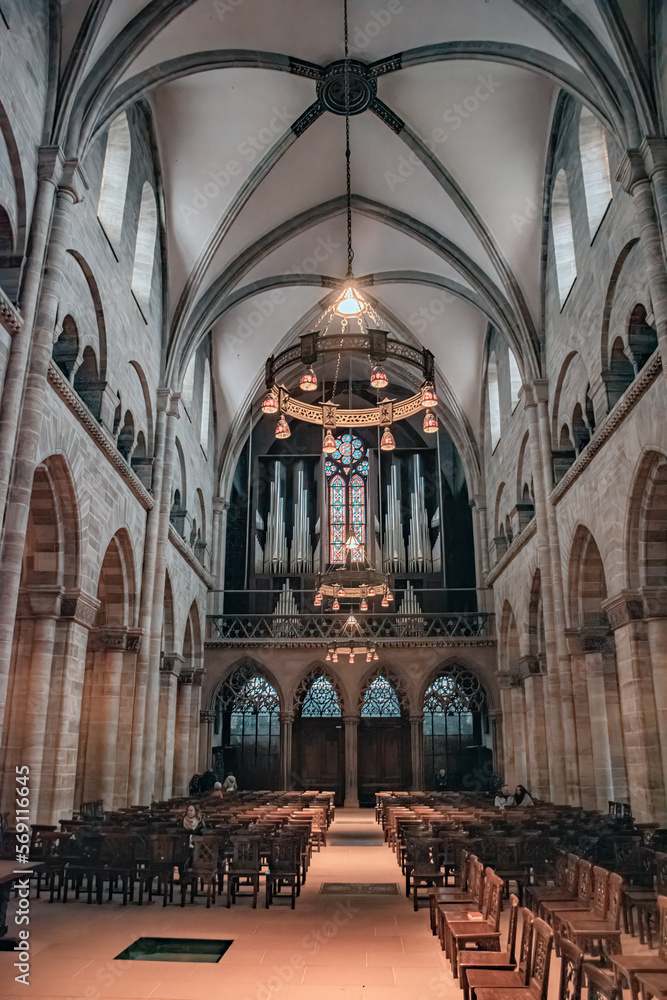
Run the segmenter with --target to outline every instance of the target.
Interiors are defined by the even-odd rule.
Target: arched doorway
[[[344,796],[344,736],[342,712],[342,697],[334,679],[322,667],[316,666],[310,670],[297,687],[295,695],[294,745],[292,781],[300,790],[332,790],[336,792],[335,804],[342,804]]]
[[[216,770],[220,775],[234,773],[240,789],[260,790],[279,788],[280,734],[279,710],[280,702],[278,693],[255,664],[247,663],[236,668],[219,689],[215,702],[214,755]]]
[[[426,786],[435,787],[435,779],[441,769],[445,770],[448,789],[463,789],[478,786],[485,775],[492,776],[492,751],[484,744],[488,733],[488,715],[486,694],[476,675],[458,664],[451,664],[442,668],[426,689],[423,701],[424,723],[424,761]]]
[[[360,806],[374,805],[376,791],[410,788],[411,782],[410,728],[406,695],[402,683],[386,670],[378,669],[371,674],[364,687],[361,701],[358,734],[358,793]]]

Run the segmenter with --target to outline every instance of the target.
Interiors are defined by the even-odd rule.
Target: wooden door
[[[361,718],[358,730],[358,791],[360,805],[374,805],[376,791],[409,789],[411,782],[410,733],[408,720],[397,718]]]
[[[335,804],[341,805],[344,797],[344,739],[343,720],[339,717],[308,717],[296,719],[294,725],[292,784],[297,788],[307,790],[332,790],[336,792]]]

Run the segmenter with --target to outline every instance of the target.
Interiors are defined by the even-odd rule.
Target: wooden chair
[[[569,854],[560,860],[560,868],[557,861],[557,877],[556,884],[552,886],[538,886],[526,885],[524,889],[526,905],[530,906],[536,916],[539,915],[539,907],[542,902],[570,899],[575,899],[577,895],[578,883],[578,857],[573,854]]]
[[[584,907],[579,901],[575,903],[571,901],[563,903],[562,907],[558,904],[554,904],[549,909],[549,922],[554,926],[556,954],[559,954],[559,940],[565,929],[565,922],[570,916],[580,917],[591,920],[605,920],[608,906],[610,872],[601,866],[593,866],[590,876],[590,888],[588,905]]]
[[[584,953],[577,945],[570,941],[564,939],[561,943],[561,969],[558,994],[559,1000],[581,1000]]]
[[[252,895],[253,899],[252,906],[256,908],[259,891],[260,871],[260,837],[233,835],[231,839],[233,847],[233,855],[227,873],[227,909],[236,901],[236,895]],[[241,886],[250,886],[253,893],[239,891]]]
[[[534,934],[535,942],[532,963],[531,974],[528,987],[510,988],[499,985],[481,988],[473,988],[477,1000],[547,1000],[549,974],[553,941],[553,929],[544,921],[536,917],[534,921]],[[501,977],[504,973],[494,974]]]
[[[436,838],[427,838],[411,840],[412,864],[406,878],[406,896],[412,892],[414,912],[418,911],[420,898],[418,890],[420,886],[435,886],[442,887],[444,876],[439,865],[440,843]]]
[[[218,861],[220,844],[220,839],[214,835],[195,836],[193,837],[194,845],[192,862],[181,877],[181,895],[180,906],[184,907],[188,887],[190,891],[190,902],[193,903],[200,887],[206,891],[206,908],[210,908],[212,900],[214,904],[219,881]]]
[[[437,935],[437,903],[467,903],[470,899],[470,892],[469,879],[472,860],[478,860],[474,855],[467,851],[462,851],[460,857],[460,866],[457,873],[455,886],[431,887],[427,890],[430,909],[430,921],[432,933]]]
[[[593,891],[593,882],[592,875],[593,867],[589,861],[578,859],[578,879],[577,898],[573,900],[566,900],[540,901],[540,918],[551,924],[554,919],[554,913],[569,912],[579,910],[589,910]]]
[[[621,954],[621,936],[620,925],[623,885],[623,877],[614,873],[609,876],[606,897],[608,905],[603,917],[599,918],[600,906],[597,904],[588,917],[585,913],[577,913],[565,917],[564,924],[565,936],[580,947],[586,954]],[[561,938],[563,926],[561,922]]]
[[[458,978],[458,954],[472,944],[481,949],[500,952],[500,923],[501,901],[505,882],[488,867],[485,873],[485,893],[486,897],[483,909],[484,920],[476,921],[468,919],[456,919],[457,915],[449,914],[445,915],[445,932],[446,954],[450,961],[454,978]]]
[[[464,1000],[470,1000],[470,990],[468,982],[468,973],[479,970],[494,971],[513,971],[516,966],[516,937],[518,921],[519,903],[518,897],[514,894],[510,894],[509,901],[510,909],[508,930],[507,951],[478,951],[466,950],[459,953],[458,958],[458,969],[460,984],[464,994]]]
[[[617,984],[613,975],[607,970],[595,963],[589,962],[585,962],[583,966],[583,973],[586,979],[588,988],[588,1000],[621,1000],[622,996],[622,990]]]
[[[641,996],[642,1000],[650,1000],[650,998],[657,998],[657,1000],[665,1000],[667,997],[667,974],[663,973],[650,972],[645,972],[637,975],[636,977],[641,989]]]
[[[461,900],[451,900],[436,904],[436,929],[442,950],[445,950],[445,918],[447,914],[462,914],[470,910],[482,910],[484,898],[484,885],[485,881],[483,864],[476,858],[470,860],[469,893]]]
[[[527,907],[521,908],[522,928],[518,968],[514,970],[468,969],[466,974],[469,991],[479,988],[501,987],[510,989],[527,988],[531,978],[534,923],[536,919]]]
[[[300,844],[296,837],[284,836],[279,835],[274,838],[271,851],[269,867],[265,876],[265,905],[267,910],[284,886],[290,888],[291,909],[295,909],[296,899],[299,892],[299,858]]]
[[[615,976],[616,985],[621,988],[625,985],[629,986],[633,1000],[639,1000],[639,986],[636,976],[642,973],[667,973],[667,896],[658,896],[657,901],[659,916],[658,950],[650,953],[645,952],[633,955],[629,954],[613,954],[608,957]]]

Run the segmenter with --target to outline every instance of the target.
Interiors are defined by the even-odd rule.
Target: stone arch
[[[148,455],[152,454],[153,450],[153,408],[151,392],[146,375],[141,365],[135,360],[130,360],[130,365],[135,371],[140,383],[145,407],[145,412]]]
[[[0,204],[0,261],[1,261],[13,255],[15,240],[11,220],[8,213],[2,204]]]
[[[169,570],[165,571],[164,604],[162,632],[162,651],[172,653],[175,649],[175,630],[174,601],[173,592]]]
[[[424,714],[423,731],[424,772],[427,785],[433,787],[440,772],[445,770],[446,788],[466,788],[473,774],[490,777],[492,770],[492,754],[490,750],[478,750],[488,729],[488,714],[489,702],[486,690],[477,673],[466,667],[456,658],[438,666],[425,685],[420,706]]]
[[[135,441],[135,429],[134,418],[130,410],[126,410],[123,424],[118,437],[117,445],[119,453],[129,464]]]
[[[505,486],[507,485],[502,481],[498,488],[496,495],[494,511],[494,527],[496,536],[500,535],[500,530],[504,524],[504,520],[501,515],[502,505],[506,502],[505,492],[506,494]]]
[[[531,659],[531,668],[541,673],[546,670],[546,646],[542,597],[541,576],[540,568],[536,568],[532,579],[529,602],[529,651]]]
[[[158,227],[158,219],[157,204],[154,191],[150,183],[146,181],[143,186],[137,227],[131,288],[140,305],[146,307],[150,301]]]
[[[643,455],[638,465],[629,499],[625,553],[628,586],[635,590],[641,588],[664,590],[667,586],[667,456],[661,452],[650,450]]]
[[[517,626],[513,609],[509,601],[505,600],[502,611],[500,629],[500,638],[498,650],[498,663],[499,671],[505,675],[510,676],[518,674],[521,653]]]
[[[359,696],[359,708],[361,716],[374,714],[378,717],[400,717],[409,715],[410,709],[408,695],[401,678],[385,666],[378,665],[368,671],[361,684]],[[377,709],[377,713],[371,713],[369,709],[371,705]],[[379,684],[382,680],[387,684]]]
[[[120,627],[131,627],[135,619],[135,599],[136,591],[133,550],[131,540],[127,529],[123,528],[117,531],[108,543],[98,576],[97,595],[101,602],[96,619],[96,626],[112,625]]]
[[[247,657],[235,665],[216,689],[214,700],[215,721],[213,738],[220,741],[215,752],[216,769],[218,773],[234,773],[241,788],[274,788],[278,786],[280,765],[280,730],[279,715],[281,704],[279,689],[269,678],[266,669]]]
[[[11,166],[16,204],[15,221],[13,228],[12,250],[7,253],[18,257],[23,254],[25,250],[27,235],[27,207],[24,176],[17,140],[4,105],[0,101],[0,131],[4,140],[9,161]],[[18,280],[15,287],[11,292],[18,292]],[[6,251],[0,251],[3,256]]]
[[[301,677],[295,686],[292,699],[295,712],[301,714],[304,702],[309,695],[313,686],[323,681],[333,689],[330,702],[328,702],[329,690],[324,691],[322,699],[316,699],[324,710],[329,704],[332,711],[327,711],[327,715],[344,715],[347,704],[339,678],[332,670],[320,664],[315,664],[310,667]],[[337,711],[335,711],[334,697],[337,705]]]
[[[534,500],[532,488],[532,465],[529,446],[530,432],[526,431],[521,442],[517,464],[516,491],[516,503],[521,506],[518,522],[521,531],[534,515]]]
[[[101,403],[100,380],[96,354],[91,346],[85,346],[83,353],[82,361],[74,375],[73,385],[83,401],[94,416],[99,420]]]
[[[611,348],[609,367],[606,380],[608,401],[610,410],[616,404],[634,379],[635,375],[634,367],[628,356],[628,350],[620,336],[615,338]]]
[[[639,238],[635,237],[625,244],[617,258],[611,273],[605,299],[601,329],[600,352],[600,368],[603,373],[609,370],[609,333],[612,310],[621,273],[631,252],[639,244]]]
[[[69,313],[62,320],[62,331],[53,345],[52,352],[52,358],[69,382],[75,369],[79,350],[79,337],[77,325],[73,317]]]
[[[76,262],[83,274],[89,290],[95,312],[97,329],[99,362],[99,377],[102,382],[106,379],[107,367],[107,340],[106,325],[100,290],[91,268],[87,261],[79,251],[69,248],[68,253]]]
[[[562,307],[574,283],[577,274],[575,250],[567,178],[563,168],[557,172],[552,190],[551,207],[551,215],[553,248],[559,298]]]
[[[658,346],[657,334],[655,328],[649,324],[646,306],[641,303],[637,303],[632,310],[628,324],[628,346],[632,363],[636,373],[639,373]]]
[[[122,112],[110,124],[108,131],[100,194],[97,211],[98,217],[113,246],[117,248],[121,239],[131,156],[131,139],[130,130],[126,114]]]
[[[72,474],[66,459],[60,455],[52,455],[42,461],[35,470],[31,495],[23,558],[22,585],[61,585],[68,588],[77,586],[80,576],[81,529],[78,502]]]
[[[501,417],[497,361],[495,353],[492,352],[489,359],[487,371],[487,387],[490,431],[491,439],[491,451],[495,449],[501,438]]]
[[[570,551],[568,578],[569,582],[570,622],[571,627],[577,629],[591,629],[608,628],[607,616],[602,609],[602,603],[607,597],[607,588],[605,571],[599,549],[590,530],[583,525],[579,525],[574,534]]]

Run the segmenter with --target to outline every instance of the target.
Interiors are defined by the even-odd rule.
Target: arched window
[[[456,664],[452,664],[443,669],[426,690],[424,697],[424,756],[426,780],[433,785],[440,770],[444,768],[449,788],[471,787],[465,784],[466,776],[484,774],[481,757],[490,764],[490,751],[480,749],[487,726],[487,702],[485,693],[475,674]]]
[[[150,299],[157,232],[157,207],[154,191],[147,181],[143,186],[136,238],[133,271],[131,285],[132,290],[141,305],[147,306]]]
[[[574,408],[572,420],[572,430],[574,441],[575,449],[578,455],[590,441],[590,432],[584,420],[581,404],[577,403]]]
[[[8,214],[4,207],[0,204],[0,257],[5,257],[13,254],[14,240],[11,222]]]
[[[628,333],[628,344],[635,369],[637,373],[641,370],[658,346],[657,335],[655,330],[649,323],[645,307],[641,304],[637,304],[633,310],[630,319]]]
[[[635,373],[632,364],[627,357],[622,339],[618,337],[613,343],[610,362],[610,370],[607,382],[607,391],[610,409],[615,405],[634,379]]]
[[[131,155],[131,137],[126,115],[122,113],[114,120],[109,128],[97,215],[106,233],[113,245],[118,246],[121,236]]]
[[[606,139],[604,128],[588,108],[582,108],[579,123],[579,146],[590,235],[593,239],[612,197],[612,191]]]
[[[562,169],[557,173],[552,192],[552,227],[555,261],[560,303],[562,307],[576,277],[576,261],[571,217],[567,181],[565,173]]]
[[[98,369],[96,355],[91,347],[87,346],[84,350],[82,362],[75,374],[73,382],[74,388],[95,417],[99,419],[101,399],[101,394]]]
[[[196,356],[194,353],[188,364],[184,377],[181,396],[181,400],[186,409],[189,411],[191,410],[194,396],[194,388],[195,368]]]
[[[493,452],[499,441],[501,436],[500,409],[497,363],[495,354],[492,354],[489,361],[487,378],[489,413],[491,440],[491,447]]]
[[[391,682],[383,675],[377,675],[366,688],[360,713],[362,718],[396,718],[401,717],[401,707],[397,693]]]
[[[200,443],[205,452],[208,452],[208,445],[210,422],[211,400],[211,373],[208,357],[205,361],[202,401],[202,406],[200,432]]]
[[[513,352],[509,349],[508,354],[509,362],[510,382],[511,404],[513,410],[519,402],[519,395],[522,385],[522,380],[516,359]]]
[[[78,333],[75,321],[71,315],[66,315],[63,320],[61,333],[52,349],[52,358],[68,380],[78,356]]]
[[[132,413],[128,410],[125,415],[124,424],[119,435],[117,444],[118,450],[125,460],[129,462],[134,442],[134,423]]]
[[[306,683],[303,687],[303,697],[301,701],[301,716],[305,718],[312,717],[338,717],[342,716],[338,693],[331,680],[322,672],[318,672],[317,676],[313,676],[306,679]]]
[[[275,689],[253,664],[238,667],[221,687],[216,698],[215,733],[217,737],[216,765],[219,772],[234,773],[240,788],[257,789],[277,787],[279,775],[279,698]]]
[[[331,564],[345,564],[348,551],[345,545],[348,531],[353,531],[359,546],[351,551],[352,562],[363,561],[366,538],[366,489],[365,480],[368,474],[369,466],[365,447],[360,439],[348,433],[336,438],[336,449],[325,461],[325,474],[328,480],[329,492],[329,528],[330,544],[329,560]]]

